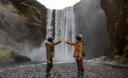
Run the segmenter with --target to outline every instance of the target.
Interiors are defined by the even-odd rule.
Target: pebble
[[[46,72],[45,74],[46,68],[46,64],[38,63],[40,64],[36,64],[30,65],[32,64],[15,66],[7,67],[0,67],[0,78],[45,78]],[[94,63],[92,64],[91,62],[89,63],[84,62],[84,70],[85,68],[84,78],[128,78],[128,69],[120,68],[114,68],[109,65],[105,65],[102,63]],[[76,78],[77,72],[77,65],[74,61],[73,63],[54,64],[54,66],[51,71],[50,73],[51,73],[52,78]]]

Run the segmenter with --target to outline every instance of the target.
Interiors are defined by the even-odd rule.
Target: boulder
[[[25,56],[18,55],[14,58],[16,62],[27,62],[31,61],[31,59]]]
[[[12,58],[17,62],[28,62],[32,60],[26,56],[19,55],[17,52],[12,51],[11,54],[11,58]]]

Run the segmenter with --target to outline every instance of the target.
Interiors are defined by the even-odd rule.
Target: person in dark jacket
[[[46,73],[47,72],[46,78],[51,78],[50,74],[49,73],[53,66],[52,58],[54,57],[54,51],[55,47],[54,46],[60,43],[61,43],[62,40],[58,42],[54,43],[53,44],[53,39],[54,38],[50,37],[45,41],[46,51],[46,57],[48,62],[47,63]]]
[[[75,48],[73,57],[76,58],[77,65],[78,69],[77,78],[84,78],[84,72],[83,59],[83,50],[84,42],[80,40],[82,39],[82,35],[78,35],[77,37],[76,35],[76,42],[75,43],[66,41],[64,39],[64,43],[65,41],[66,43],[74,46]]]

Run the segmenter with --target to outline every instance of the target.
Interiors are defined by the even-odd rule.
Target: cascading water
[[[54,20],[55,24],[55,37],[54,41],[55,39],[54,43],[55,42],[59,41],[63,38],[68,41],[74,42],[75,40],[75,22],[74,11],[73,7],[70,7],[66,8],[62,10],[55,10],[55,22]],[[56,46],[55,49],[55,55],[54,60],[73,60],[73,49],[74,51],[73,47],[70,47],[72,46],[65,44],[67,43],[62,42],[62,43]],[[47,38],[49,37],[53,37],[53,29],[52,20],[53,20],[52,18],[53,10],[48,10],[47,19]]]
[[[69,7],[62,10],[55,10],[55,42],[56,42],[62,39],[63,38],[68,41],[74,42],[75,40],[75,22],[74,9],[73,7]],[[57,45],[55,50],[56,54],[55,58],[57,61],[58,57],[57,56],[61,57],[60,60],[73,60],[73,56],[74,48],[70,45],[67,44],[63,42],[64,43],[61,43],[58,47]]]
[[[53,37],[53,28],[52,23],[53,17],[52,19],[53,10],[48,10],[47,13],[47,33],[46,38],[51,37]]]

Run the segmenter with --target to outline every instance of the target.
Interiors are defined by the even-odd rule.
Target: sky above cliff
[[[72,6],[81,0],[36,0],[38,1],[47,7],[47,8],[52,9],[62,9],[69,6]]]

